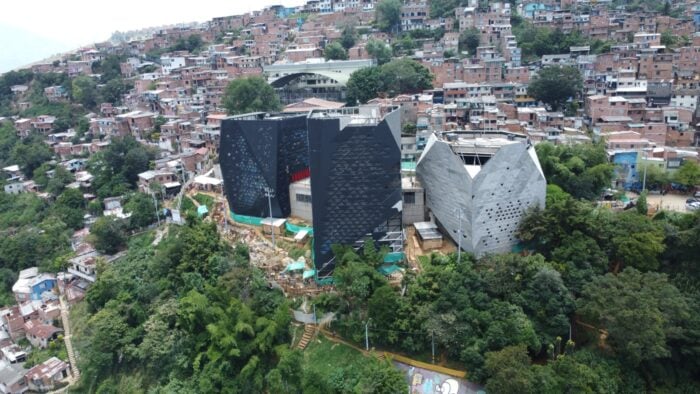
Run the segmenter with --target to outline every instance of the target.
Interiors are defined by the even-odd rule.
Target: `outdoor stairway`
[[[70,326],[68,315],[68,308],[65,301],[61,295],[60,299],[61,311],[61,317],[63,325],[64,331],[64,340],[69,359],[71,369],[73,377],[73,381],[78,381],[80,377],[80,372],[78,369],[74,351],[72,344]]]
[[[303,350],[306,348],[311,340],[315,333],[315,326],[310,324],[306,324],[305,326],[303,335],[300,341],[297,346],[298,349]]]

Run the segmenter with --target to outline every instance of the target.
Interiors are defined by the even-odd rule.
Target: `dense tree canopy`
[[[374,39],[370,39],[366,44],[365,49],[369,55],[375,59],[380,66],[391,61],[392,56],[392,52],[391,47],[382,41]]]
[[[673,178],[675,182],[689,187],[695,187],[696,185],[700,185],[700,166],[698,163],[688,160],[683,162],[683,163],[680,167],[675,173]]]
[[[585,286],[579,305],[579,312],[586,318],[601,325],[608,333],[607,341],[628,365],[633,367],[646,360],[669,357],[671,353],[668,343],[683,336],[683,324],[688,321],[690,312],[686,299],[675,286],[670,283],[665,275],[656,273],[642,273],[629,267],[617,275],[609,274],[595,278]]]
[[[342,35],[341,33],[340,43],[345,50],[348,50],[354,46],[356,41],[356,34],[357,34],[353,25],[349,24],[343,28]]]
[[[480,43],[480,34],[479,30],[475,28],[470,28],[472,29],[467,29],[462,32],[459,37],[459,51],[468,51],[470,56],[476,56],[476,50]]]
[[[382,94],[392,97],[404,93],[417,93],[423,90],[432,88],[432,82],[433,76],[427,68],[410,59],[397,59],[380,66],[361,69],[352,74],[347,86],[348,90],[346,102],[350,105],[355,105],[359,102],[363,103]]]
[[[557,185],[564,191],[577,198],[595,199],[599,197],[603,189],[610,186],[613,174],[613,165],[608,162],[607,154],[603,143],[568,145],[554,145],[547,142],[536,145],[537,155],[542,167],[545,177],[549,183]]]
[[[348,56],[346,49],[338,42],[334,42],[326,46],[324,50],[324,58],[327,60],[347,60]]]
[[[138,174],[148,170],[150,161],[155,158],[155,152],[137,141],[131,135],[121,138],[112,138],[110,144],[105,150],[92,155],[88,163],[88,168],[95,177],[92,185],[100,198],[119,196],[134,188],[138,180]]]
[[[72,84],[72,97],[74,101],[81,104],[86,108],[93,108],[96,106],[98,98],[97,85],[95,81],[89,76],[80,76],[73,79]]]
[[[381,31],[387,32],[391,32],[398,28],[400,20],[400,14],[402,3],[398,0],[381,0],[375,5],[376,15],[375,15],[377,26]]]
[[[561,67],[557,66],[551,66],[541,69],[535,77],[530,82],[528,86],[528,94],[538,100],[549,105],[555,111],[561,108],[566,101],[570,99],[575,99],[582,87],[582,79],[579,71],[576,67],[568,66]]]
[[[239,114],[253,112],[272,112],[281,110],[281,104],[279,98],[273,88],[267,82],[264,78],[256,76],[234,79],[227,87],[222,98],[222,104],[226,109],[229,114]]]

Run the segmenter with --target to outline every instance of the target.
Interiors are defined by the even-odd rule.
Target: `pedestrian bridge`
[[[293,63],[283,63],[264,66],[263,69],[268,82],[275,88],[281,88],[298,78],[304,75],[317,75],[326,77],[334,81],[337,85],[346,86],[352,73],[360,69],[373,66],[376,63],[370,59],[351,60],[341,61],[326,61],[321,58],[312,58],[303,62]]]

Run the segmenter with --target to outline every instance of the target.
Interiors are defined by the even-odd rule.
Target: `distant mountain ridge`
[[[35,34],[26,30],[5,24],[0,23],[0,48],[2,48],[2,56],[0,56],[0,73],[4,73],[22,66],[27,65],[60,53],[75,49],[71,45]]]

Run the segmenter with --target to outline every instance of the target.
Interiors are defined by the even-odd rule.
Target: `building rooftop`
[[[56,357],[51,357],[51,358],[42,363],[37,365],[32,368],[27,372],[26,377],[31,380],[47,380],[52,378],[60,372],[68,368],[68,364],[61,360]]]

